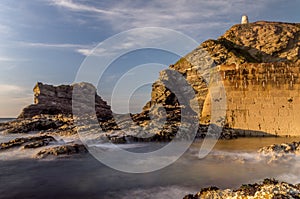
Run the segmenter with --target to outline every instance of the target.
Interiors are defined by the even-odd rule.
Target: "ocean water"
[[[0,118],[0,123],[2,123],[14,120],[15,119],[17,118]]]
[[[164,198],[171,199],[180,198],[189,193],[195,193],[203,187],[212,186],[217,186],[220,188],[236,188],[243,184],[256,182],[268,177],[272,177],[292,183],[298,183],[300,180],[300,161],[298,156],[291,160],[268,164],[265,160],[260,158],[257,152],[258,148],[269,144],[296,141],[300,139],[286,138],[241,138],[234,140],[223,140],[219,141],[209,155],[202,159],[198,159],[198,151],[202,144],[201,141],[193,144],[186,153],[173,164],[167,167],[155,172],[141,174],[131,174],[118,171],[108,167],[99,162],[89,154],[65,159],[37,160],[17,156],[11,151],[0,153],[0,156],[6,156],[5,159],[0,160],[0,198],[79,198],[102,199],[118,198],[125,199],[140,198],[145,199]],[[157,148],[163,145],[162,143],[154,143],[146,144],[140,143],[127,145],[125,148],[131,151],[136,151],[141,152],[143,146],[147,150],[152,147]],[[16,153],[22,151],[16,149]]]

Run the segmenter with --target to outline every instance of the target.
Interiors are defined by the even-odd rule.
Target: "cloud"
[[[86,45],[76,44],[60,43],[42,43],[26,42],[21,42],[18,44],[25,46],[35,47],[46,48],[80,48],[88,46]]]
[[[12,32],[10,27],[2,24],[0,24],[0,33],[3,34],[11,34]]]
[[[77,52],[85,56],[87,56],[91,54],[92,50],[93,49],[85,48],[80,48],[76,50]]]
[[[89,44],[79,44],[61,43],[48,43],[30,42],[19,42],[18,44],[21,46],[39,48],[46,48],[63,49],[68,49],[81,54],[85,56],[89,54],[89,50],[90,51],[96,46],[92,44],[88,45]],[[1,62],[1,58],[0,56],[0,60]]]
[[[5,84],[0,84],[0,95],[8,93],[18,92],[24,90],[20,87],[15,85]]]
[[[53,0],[50,2],[54,5],[65,8],[72,11],[87,12],[91,12],[109,15],[117,14],[115,12],[109,11],[102,9],[91,6],[86,5],[78,3],[75,3],[71,0]]]
[[[272,2],[271,0],[261,1],[256,0],[249,2],[242,0],[214,0],[210,1],[198,0],[176,0],[172,1],[166,0],[140,1],[135,1],[127,0],[102,3],[97,3],[91,1],[52,0],[52,5],[64,8],[76,12],[84,12],[94,17],[98,21],[107,23],[116,31],[120,31],[127,30],[131,28],[142,27],[163,27],[175,29],[194,36],[202,33],[211,31],[222,28],[222,29],[227,28],[230,24],[239,23],[240,19],[239,17],[245,13],[250,13],[255,15],[268,6]]]
[[[0,56],[0,62],[9,62],[14,61],[14,59],[9,57],[5,57],[1,56],[3,57]]]

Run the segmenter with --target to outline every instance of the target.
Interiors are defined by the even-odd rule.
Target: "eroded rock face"
[[[243,130],[237,133],[242,136],[265,136],[267,131],[274,135],[287,135],[282,132],[290,133],[294,136],[295,132],[287,128],[276,130],[265,124],[270,124],[269,117],[267,120],[262,112],[260,116],[266,121],[263,125],[256,118],[243,121],[243,114],[247,116],[248,110],[258,110],[260,108],[254,107],[242,108],[242,106],[235,108],[236,104],[242,104],[235,100],[230,102],[231,98],[235,97],[246,102],[249,98],[253,99],[263,91],[267,94],[268,98],[276,98],[276,110],[283,106],[288,107],[292,102],[287,100],[293,98],[296,104],[295,96],[297,93],[295,88],[298,88],[299,60],[300,55],[299,46],[300,24],[269,22],[254,22],[256,23],[242,24],[235,25],[217,40],[209,40],[204,42],[197,48],[174,64],[169,67],[169,70],[174,70],[181,74],[184,79],[190,84],[186,87],[179,83],[181,79],[172,80],[172,75],[168,75],[165,71],[161,72],[158,80],[153,84],[152,89],[151,99],[145,106],[142,115],[147,119],[146,115],[154,107],[159,104],[167,110],[167,115],[180,111],[181,105],[173,91],[164,84],[165,80],[171,81],[175,86],[180,87],[183,94],[190,87],[193,89],[196,97],[193,103],[198,103],[200,110],[198,114],[201,124],[207,125],[211,122],[211,118],[203,111],[203,107],[208,100],[209,91],[208,87],[212,86],[211,80],[223,82],[227,94],[231,95],[226,99],[226,103],[232,106],[227,109],[225,116],[220,123],[226,124],[228,127]],[[283,92],[282,99],[272,92],[279,89],[296,91],[292,93]],[[271,116],[279,118],[276,124],[276,128],[284,123],[281,116],[277,116],[274,114]],[[232,112],[239,117],[235,121],[231,120]],[[180,121],[180,114],[174,114],[173,119]],[[222,66],[230,69],[218,70],[216,66]],[[267,107],[266,102],[260,101],[262,106]],[[243,125],[251,120],[251,126]],[[250,96],[245,99],[244,95]],[[286,100],[288,104],[283,104]],[[248,133],[243,133],[245,129]],[[256,112],[252,111],[254,116]]]
[[[75,96],[77,101],[81,101],[80,106],[78,107],[73,107],[81,110],[87,110],[86,104],[88,104],[88,99],[85,95],[92,94],[96,97],[93,98],[95,99],[94,103],[95,107],[93,111],[96,111],[97,117],[101,119],[107,119],[112,117],[112,113],[109,105],[104,101],[97,95],[96,88],[92,84],[86,83],[78,83],[71,85],[66,85],[54,86],[45,84],[38,82],[33,89],[34,93],[34,104],[30,105],[22,110],[22,111],[18,118],[22,119],[27,118],[31,118],[37,115],[45,114],[50,115],[56,115],[60,114],[67,115],[73,115],[72,103],[73,91],[74,87],[79,88],[81,92],[80,95]]]
[[[296,198],[300,198],[300,188],[299,184],[294,185],[284,182],[279,182],[273,179],[265,179],[262,183],[246,184],[242,186],[236,190],[232,190],[228,189],[224,190],[219,189],[216,187],[210,187],[201,189],[201,191],[194,195],[190,194],[184,197],[184,199],[207,199],[216,198],[220,199],[241,198]]]
[[[282,86],[282,91],[289,87],[290,92],[281,92],[283,93],[275,111],[281,118],[287,119],[284,115],[290,113],[290,107],[299,104],[299,97],[290,93],[298,94],[299,78],[299,24],[295,24],[268,22],[257,22],[243,25],[235,25],[217,40],[208,40],[176,63],[160,73],[159,79],[152,86],[151,100],[144,106],[142,114],[130,114],[130,122],[128,118],[116,123],[112,117],[112,113],[109,106],[97,95],[95,87],[87,83],[80,83],[72,85],[51,86],[39,83],[34,87],[34,104],[25,108],[19,116],[19,120],[14,123],[0,125],[0,129],[8,133],[24,133],[32,131],[40,131],[51,134],[72,135],[76,133],[76,128],[72,119],[73,111],[90,114],[95,110],[102,130],[106,136],[105,140],[118,143],[122,143],[130,139],[144,141],[158,141],[174,139],[179,127],[190,128],[181,123],[183,115],[181,110],[189,110],[185,120],[193,119],[197,115],[201,124],[196,137],[204,137],[207,126],[211,121],[209,113],[211,109],[205,107],[210,92],[208,86],[214,77],[211,72],[218,73],[226,88],[228,109],[226,113],[226,118],[221,118],[220,123],[224,122],[228,128],[223,133],[223,137],[236,137],[235,129],[248,130],[252,133],[263,131],[281,135],[277,127],[288,124],[282,119],[274,125],[269,122],[267,127],[257,122],[257,116],[261,116],[260,121],[269,121],[263,113],[255,114],[263,108],[258,108],[257,100],[253,102],[253,96],[264,93],[269,97]],[[99,125],[91,126],[83,124],[83,128],[98,133]],[[289,132],[293,129],[298,132],[294,125],[287,128],[281,128],[281,132]],[[264,103],[264,109],[269,111],[273,108]],[[95,100],[91,102],[86,96],[94,96]],[[57,115],[63,115],[64,121],[58,118]],[[75,94],[76,104],[71,102]],[[87,105],[91,103],[95,103],[95,108]],[[250,104],[254,105],[245,108],[244,104]],[[74,89],[80,89],[79,93],[74,93]],[[185,97],[191,95],[191,89],[194,98]],[[252,114],[251,110],[259,110]],[[247,135],[242,132],[237,135]],[[145,133],[154,136],[144,136]],[[140,138],[134,139],[135,134]],[[283,63],[272,64],[279,61]],[[195,103],[199,108],[194,108]],[[173,75],[178,72],[179,76]],[[283,112],[282,106],[286,107]],[[264,100],[264,96],[259,97]],[[155,121],[151,123],[154,117]]]

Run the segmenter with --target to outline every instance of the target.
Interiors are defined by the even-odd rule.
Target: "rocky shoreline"
[[[295,184],[295,185],[284,182],[280,182],[274,179],[264,179],[262,183],[246,184],[242,185],[242,186],[235,190],[228,189],[222,190],[216,187],[212,187],[202,188],[199,193],[186,195],[183,199],[215,199],[246,198],[269,199],[297,198],[300,198],[300,184]]]
[[[287,126],[279,135],[286,132],[290,125],[286,125],[285,115],[290,113],[283,108],[292,107],[300,97],[287,96],[294,91],[299,77],[299,24],[285,24],[273,22],[258,22],[244,26],[238,25],[233,27],[217,40],[208,40],[176,63],[160,73],[159,78],[152,86],[151,100],[143,107],[142,113],[119,115],[113,113],[110,106],[98,95],[96,89],[92,84],[83,82],[70,85],[53,86],[38,82],[33,89],[34,95],[34,103],[24,108],[16,120],[0,123],[1,136],[20,134],[24,135],[4,142],[0,143],[0,153],[6,151],[17,149],[24,153],[30,150],[36,150],[32,158],[39,159],[54,157],[64,157],[88,153],[85,144],[94,143],[107,143],[122,144],[140,142],[168,142],[172,140],[187,140],[202,139],[206,137],[215,137],[219,139],[233,139],[243,136],[277,136],[277,132],[280,128],[274,127],[266,121],[273,121],[276,116],[284,119],[275,123],[279,126],[283,125]],[[215,187],[202,188],[199,193],[186,195],[183,199],[218,198],[300,198],[300,184],[290,184],[272,179],[266,179],[259,183],[243,185],[235,190],[222,190]],[[234,105],[226,111],[226,117],[217,118],[217,125],[212,120],[211,111],[211,100],[217,104],[222,101],[222,97],[210,99],[210,92],[205,77],[208,70],[220,75],[220,80],[226,83],[227,88],[234,96],[227,95],[227,104]],[[261,158],[271,164],[275,162],[291,161],[300,154],[300,142],[293,142],[272,145],[261,148],[257,152]],[[266,102],[262,92],[269,95],[268,101],[275,100],[268,94],[277,89],[288,85],[289,92],[286,96],[276,105],[280,108],[273,113],[277,116],[271,115],[260,121],[258,116],[264,117],[260,110],[255,112],[259,107],[271,108],[266,110],[272,110],[273,106]],[[252,94],[245,101],[241,100],[241,96],[236,92],[245,93],[252,89]],[[195,94],[195,99],[185,99],[190,94],[188,87],[192,87]],[[251,110],[256,121],[251,121],[245,119]],[[177,79],[171,71],[178,71],[182,76]],[[195,127],[188,122],[181,121],[195,121],[199,124]],[[170,91],[164,83],[171,85],[176,90]],[[198,103],[200,110],[194,110],[193,103]],[[255,98],[256,94],[263,99],[261,102]],[[256,129],[248,127],[251,122]],[[181,81],[190,83],[177,85]],[[251,108],[246,105],[257,104]],[[84,144],[80,137],[84,135]],[[274,93],[275,97],[282,94]],[[186,103],[180,104],[180,99]],[[266,31],[273,34],[266,35]],[[174,92],[180,94],[176,96]],[[196,135],[191,134],[196,131]]]

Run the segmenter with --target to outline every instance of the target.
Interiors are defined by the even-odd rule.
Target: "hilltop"
[[[220,37],[216,40],[208,40],[202,43],[201,45],[210,55],[214,60],[217,65],[224,64],[230,64],[234,63],[238,64],[245,63],[264,63],[288,61],[290,62],[299,63],[300,49],[299,50],[300,43],[299,39],[300,35],[300,23],[292,23],[272,22],[260,21],[255,23],[243,24],[238,24],[233,26]]]

